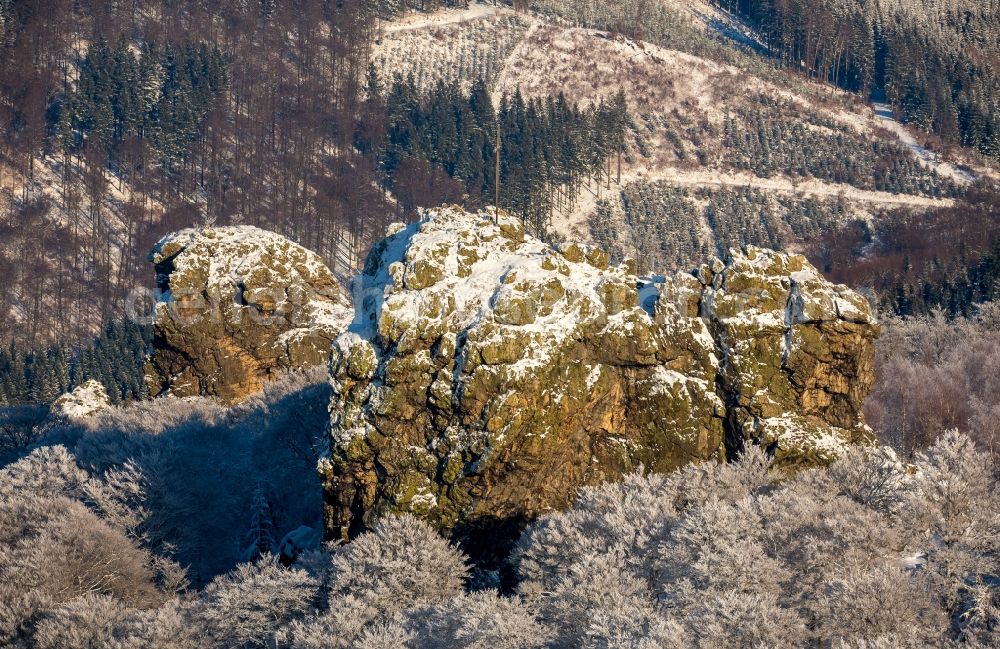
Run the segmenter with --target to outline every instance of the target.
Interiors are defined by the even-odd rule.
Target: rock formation
[[[278,370],[327,364],[332,343],[354,316],[342,287],[316,254],[276,234],[248,226],[181,230],[160,240],[148,257],[155,266],[158,292],[154,315],[153,353],[146,371],[152,395],[167,393],[179,396],[212,395],[232,403],[260,390],[264,381]]]
[[[49,414],[49,421],[74,422],[93,417],[112,408],[111,401],[104,386],[96,380],[87,380],[73,390],[58,397],[52,404]]]
[[[845,287],[828,284],[803,257],[753,248],[670,278],[638,279],[629,263],[613,268],[602,250],[574,244],[553,247],[527,236],[517,220],[444,208],[427,213],[419,223],[391,228],[389,237],[374,247],[355,286],[357,318],[349,331],[337,339],[332,364],[331,455],[320,467],[326,490],[328,536],[349,537],[363,530],[373,515],[410,510],[468,541],[570,503],[579,486],[613,479],[642,465],[648,470],[667,471],[692,460],[726,460],[751,443],[767,448],[778,464],[793,466],[829,462],[844,445],[871,439],[860,406],[873,381],[872,341],[878,330],[866,300]]]

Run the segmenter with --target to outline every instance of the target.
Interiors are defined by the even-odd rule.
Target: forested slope
[[[722,255],[729,246],[749,243],[792,248],[856,218],[876,220],[885,209],[946,207],[962,197],[971,179],[995,174],[976,152],[959,151],[946,155],[923,148],[924,139],[869,109],[854,95],[816,84],[806,75],[784,70],[760,48],[747,50],[720,28],[722,20],[735,20],[722,10],[693,2],[660,3],[543,2],[533,5],[540,13],[518,14],[503,9],[440,13],[408,20],[405,29],[388,28],[374,51],[381,77],[412,77],[418,86],[444,77],[467,87],[481,73],[498,76],[493,97],[520,95],[599,106],[613,96],[629,109],[623,143],[612,148],[606,172],[577,176],[587,182],[541,209],[534,223],[549,230],[551,236],[594,239],[619,256],[635,257],[644,271],[654,273],[695,263],[706,253]],[[653,197],[661,191],[699,194],[692,202],[663,202]],[[493,60],[499,53],[507,58],[502,66]],[[517,200],[505,190],[500,199]],[[734,200],[712,201],[713,194]]]
[[[883,95],[898,109],[907,122],[934,133],[946,141],[972,147],[993,158],[1000,158],[1000,120],[997,101],[1000,88],[1000,5],[994,0],[962,0],[958,2],[940,2],[932,0],[878,0],[870,2],[831,0],[820,3],[799,1],[779,2],[772,0],[715,0],[718,5],[745,18],[761,34],[770,51],[785,64],[855,92]]]
[[[366,2],[328,3],[155,3],[123,7],[42,0],[0,4],[0,178],[0,224],[3,234],[2,332],[33,344],[52,338],[77,339],[96,331],[109,319],[123,315],[129,291],[148,282],[143,257],[164,232],[196,223],[247,222],[286,232],[348,268],[364,249],[367,233],[381,232],[393,211],[380,187],[374,165],[351,147],[375,21]]]
[[[544,237],[594,239],[620,257],[635,256],[644,272],[665,272],[743,243],[796,248],[855,219],[869,221],[896,207],[946,209],[962,198],[971,179],[992,174],[982,146],[960,134],[929,142],[926,136],[889,128],[856,95],[815,83],[823,78],[849,89],[859,63],[829,63],[830,48],[784,44],[781,29],[828,35],[828,22],[761,24],[755,3],[556,1],[528,3],[398,2],[155,4],[129,10],[54,0],[2,3],[0,90],[0,273],[0,337],[39,351],[54,340],[72,345],[89,339],[148,296],[136,289],[149,285],[143,258],[160,234],[195,224],[252,224],[275,230],[320,253],[339,276],[348,278],[389,221],[412,219],[417,209],[449,202],[484,207],[496,200]],[[974,43],[989,61],[991,8],[982,6],[959,32],[935,27],[934,43]],[[872,61],[870,89],[883,79],[890,99],[903,107],[880,60],[905,69],[902,58],[885,55]],[[978,115],[991,100],[985,71],[972,100],[956,105],[959,115]],[[815,54],[817,71],[783,68],[803,47]],[[955,77],[956,98],[966,97],[972,85]],[[878,9],[913,24],[913,11]],[[970,143],[971,149],[946,150],[944,141]],[[950,13],[926,14],[951,26]]]

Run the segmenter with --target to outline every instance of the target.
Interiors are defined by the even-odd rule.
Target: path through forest
[[[970,171],[941,160],[939,155],[920,145],[912,133],[902,124],[896,120],[892,107],[883,103],[874,103],[873,107],[878,125],[883,127],[897,135],[902,143],[927,167],[933,169],[938,173],[964,184],[976,181],[976,175]]]
[[[672,185],[694,188],[719,188],[724,187],[753,189],[812,198],[835,198],[842,196],[848,200],[878,207],[947,207],[954,204],[954,200],[859,189],[849,185],[828,183],[816,180],[803,180],[797,182],[787,178],[762,178],[744,173],[729,173],[713,171],[691,171],[667,168],[654,170],[644,169],[624,170],[620,184],[612,182],[609,190],[606,185],[601,187],[600,198],[612,196],[624,186],[632,182],[655,182],[662,181]],[[573,211],[568,214],[556,215],[553,220],[553,230],[569,238],[589,238],[588,217],[592,214],[598,199],[598,193],[595,186],[585,186]]]

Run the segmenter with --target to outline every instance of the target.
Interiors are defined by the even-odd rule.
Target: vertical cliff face
[[[150,261],[155,265],[158,289],[154,317],[154,351],[147,368],[147,379],[153,394],[169,393],[178,396],[212,395],[233,403],[258,390],[277,371],[325,364],[329,360],[332,341],[345,329],[353,315],[349,301],[335,278],[317,255],[276,234],[248,226],[181,230],[162,239],[150,254]]]
[[[804,258],[751,247],[741,253],[731,253],[726,262],[702,267],[697,273],[703,286],[700,313],[707,321],[715,339],[719,358],[718,391],[727,404],[728,445],[732,451],[747,443],[761,444],[770,450],[779,464],[804,465],[829,462],[844,443],[859,443],[870,437],[860,408],[874,381],[874,349],[872,342],[878,331],[867,301],[849,289],[826,282]]]
[[[371,516],[390,511],[411,511],[471,541],[551,509],[567,506],[579,486],[612,479],[638,467],[664,472],[689,461],[729,458],[748,443],[766,447],[780,465],[808,465],[830,461],[844,445],[871,440],[860,407],[873,381],[872,342],[878,330],[866,301],[845,287],[828,284],[802,257],[752,248],[671,278],[638,279],[628,264],[611,268],[603,251],[573,244],[552,247],[525,235],[518,221],[446,208],[428,212],[419,223],[397,228],[373,250],[356,286],[356,324],[336,341],[332,362],[331,454],[320,466],[327,491],[327,534],[344,538],[364,529]]]

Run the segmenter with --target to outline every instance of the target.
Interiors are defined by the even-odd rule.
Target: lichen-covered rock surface
[[[871,440],[861,414],[861,403],[873,381],[872,341],[878,331],[866,300],[848,289],[828,283],[801,257],[752,248],[709,263],[693,273],[644,280],[633,276],[630,263],[611,268],[603,251],[574,244],[553,247],[525,235],[519,222],[502,215],[498,226],[489,215],[444,208],[428,212],[419,223],[391,228],[389,237],[374,247],[354,290],[359,298],[354,326],[337,340],[332,364],[331,455],[320,467],[326,490],[328,535],[352,537],[383,512],[411,511],[470,542],[572,501],[579,486],[613,479],[642,465],[646,470],[667,471],[693,460],[726,460],[748,443],[766,447],[781,465],[828,463],[844,445]]]
[[[354,314],[347,295],[318,255],[277,234],[249,226],[187,229],[160,239],[148,258],[156,267],[157,299],[154,315],[153,354],[146,369],[152,395],[168,393],[177,396],[210,395],[233,403],[260,390],[266,380],[281,370],[321,365],[329,361],[333,341],[344,331]]]

